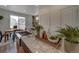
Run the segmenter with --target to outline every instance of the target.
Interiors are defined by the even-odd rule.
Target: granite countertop
[[[22,36],[21,38],[24,43],[25,43],[32,53],[60,53],[62,52],[53,47],[48,44],[46,44],[46,43],[41,41],[37,39],[33,36]]]

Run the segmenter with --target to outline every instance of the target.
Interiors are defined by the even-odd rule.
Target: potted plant
[[[56,43],[58,41],[57,38],[58,40],[57,36],[51,35],[48,40],[51,42]]]
[[[56,35],[51,35],[48,40],[51,42],[56,43],[59,41],[60,37]]]
[[[61,28],[57,31],[59,34],[59,36],[65,39],[64,46],[65,44],[64,48],[65,46],[65,51],[70,52],[79,52],[79,28],[78,27],[74,27],[70,26],[67,25],[65,28]]]
[[[52,35],[51,37],[50,35],[50,39],[55,40],[56,40],[57,37]]]
[[[37,32],[36,37],[40,38],[40,31],[44,28],[40,25],[36,25],[38,26],[35,26],[36,34]]]

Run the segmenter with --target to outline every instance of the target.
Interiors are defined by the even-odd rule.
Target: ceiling
[[[68,6],[64,5],[0,5],[0,8],[11,11],[20,13],[33,15],[38,15],[41,9],[42,11],[43,9],[43,12],[51,7],[53,12],[53,10],[55,10],[63,8],[69,6],[67,5]]]
[[[36,5],[0,5],[0,8],[11,11],[16,12],[22,13],[24,14],[37,15],[38,13],[38,6]]]

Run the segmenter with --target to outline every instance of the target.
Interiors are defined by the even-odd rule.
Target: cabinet
[[[60,11],[54,11],[56,12],[51,12],[50,24],[49,22],[50,26],[49,24],[51,34],[56,34],[57,29],[60,27]]]
[[[78,17],[77,12],[77,7],[75,6],[70,6],[72,7],[68,7],[61,10],[61,27],[65,27],[67,25],[74,27],[78,26],[77,25],[77,15]]]
[[[40,23],[44,28],[47,32],[49,29],[49,19],[50,21],[49,16],[50,16],[49,13],[45,13],[47,14],[42,14],[40,17]]]
[[[79,27],[79,7],[78,5],[77,9],[76,13],[77,11],[77,19],[76,17],[77,21],[76,24],[77,22],[77,27]]]

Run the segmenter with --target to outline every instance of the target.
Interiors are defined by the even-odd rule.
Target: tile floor
[[[24,53],[23,49],[22,48],[22,47],[19,48],[19,52],[17,51],[17,47],[16,42],[13,42],[10,38],[5,44],[4,40],[4,38],[0,44],[0,53]]]
[[[16,42],[12,42],[12,40],[10,39],[6,42],[4,42],[4,38],[3,38],[1,43],[0,44],[0,53],[17,53],[16,44]]]

